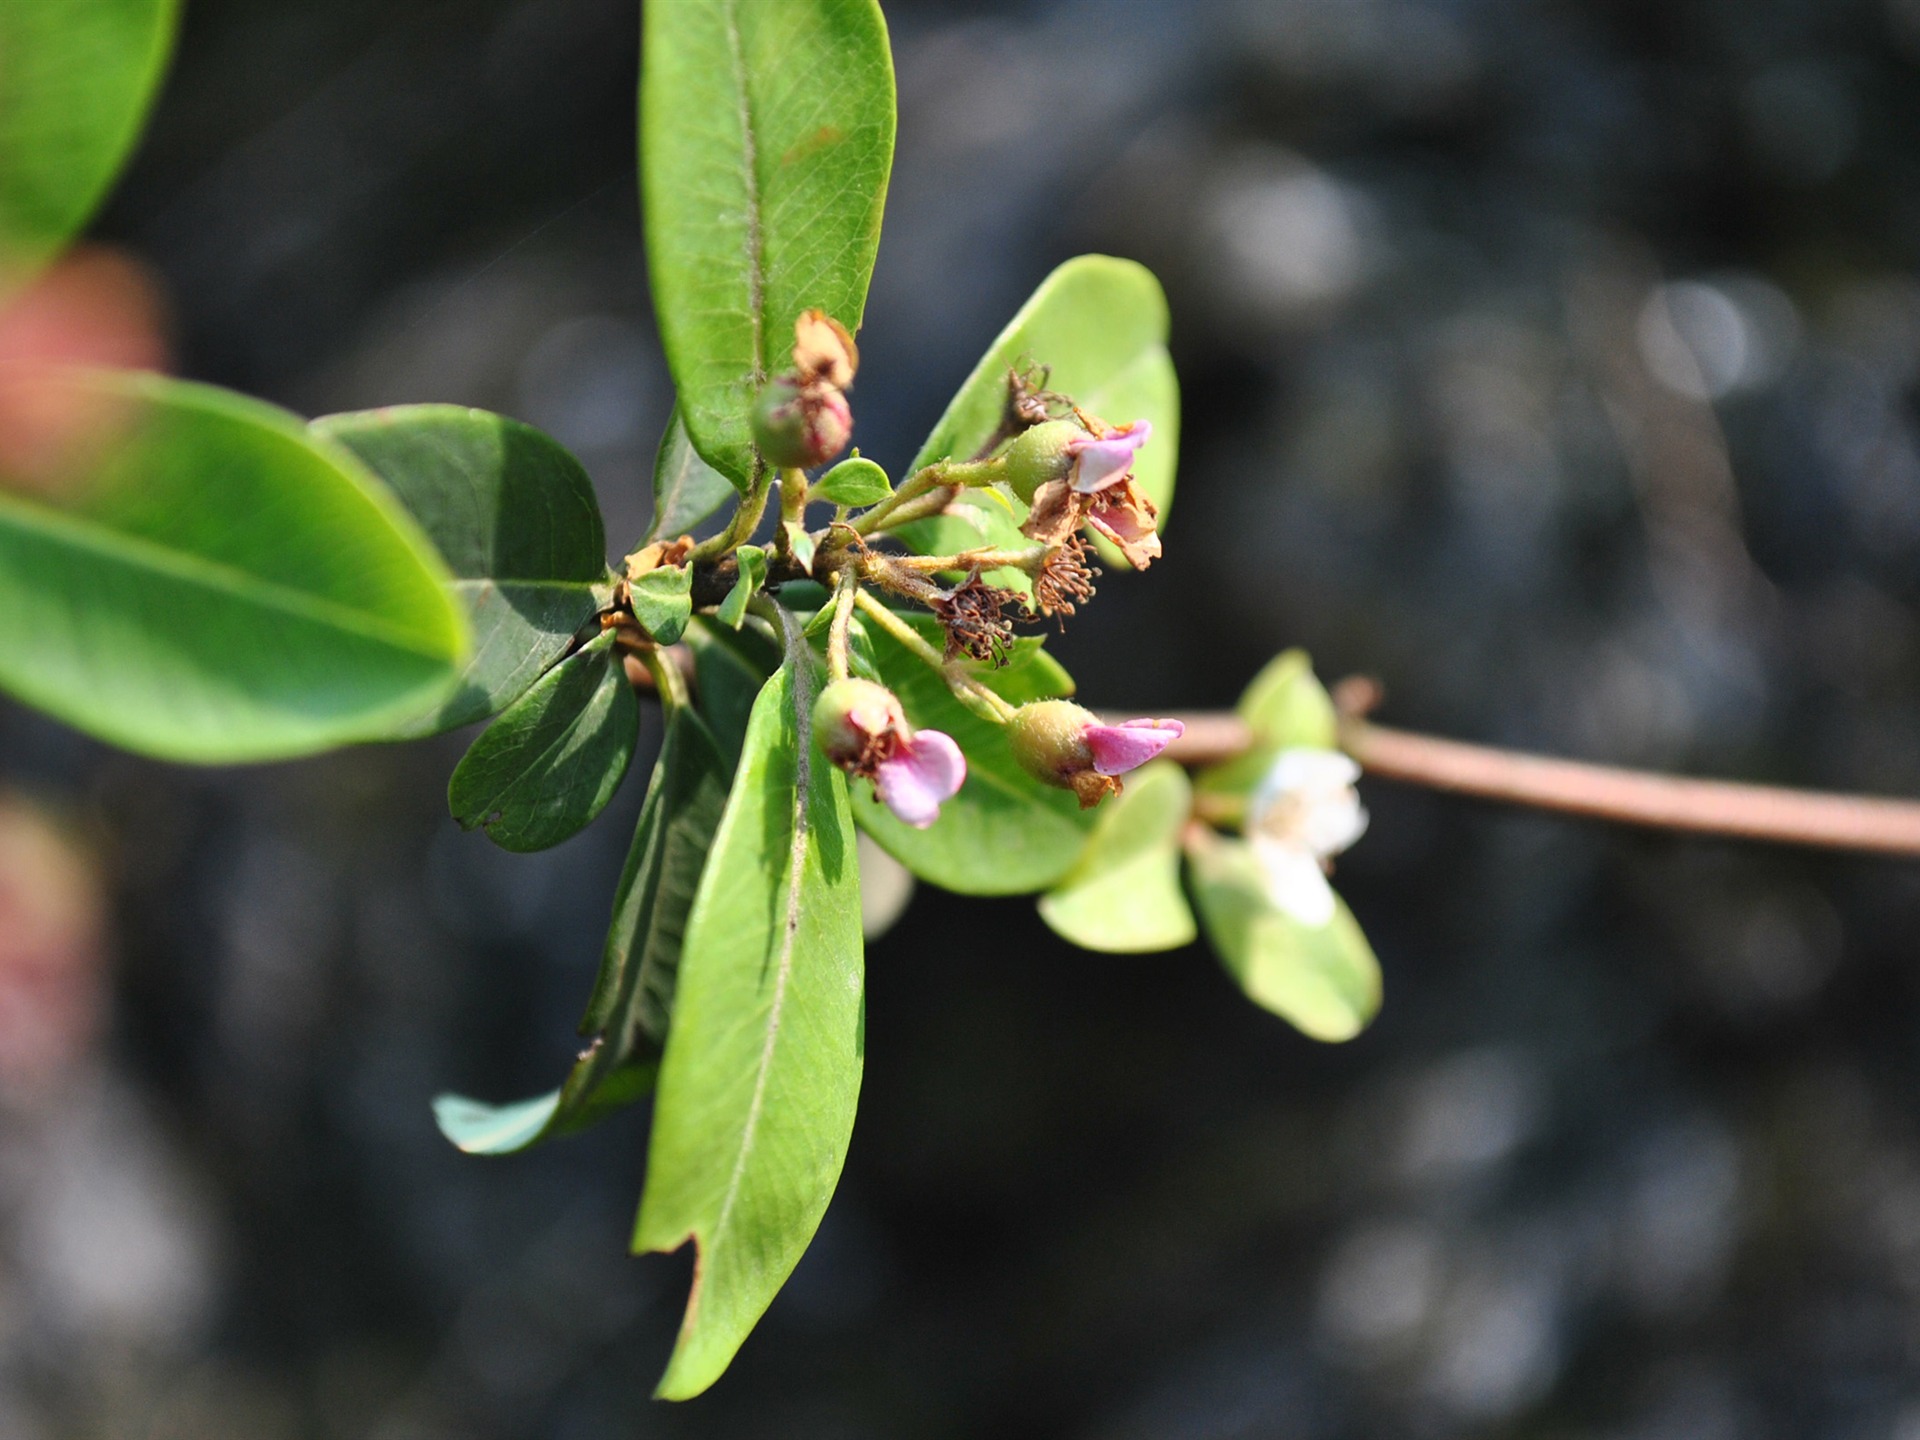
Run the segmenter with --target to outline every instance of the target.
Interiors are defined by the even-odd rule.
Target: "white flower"
[[[1335,897],[1326,877],[1324,861],[1350,847],[1364,833],[1369,819],[1353,786],[1361,774],[1359,765],[1344,753],[1312,748],[1292,748],[1280,752],[1250,800],[1245,831],[1265,874],[1268,896],[1276,906],[1307,926],[1319,927],[1329,922],[1335,914]]]

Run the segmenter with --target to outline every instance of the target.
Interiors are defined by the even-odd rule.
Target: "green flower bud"
[[[1086,431],[1072,421],[1058,420],[1045,422],[1028,429],[1012,442],[1005,455],[1007,480],[1021,500],[1031,503],[1035,492],[1041,485],[1069,475],[1076,457],[1068,448],[1071,441],[1088,439]]]
[[[898,699],[882,685],[859,678],[847,678],[827,684],[817,699],[812,713],[814,734],[824,754],[837,766],[859,773],[870,773],[874,764],[912,733]]]
[[[769,463],[780,468],[809,468],[826,463],[845,449],[852,436],[853,420],[846,398],[838,389],[818,385],[803,387],[789,377],[770,380],[758,395],[751,416],[754,444]]]
[[[1068,700],[1043,700],[1021,706],[1007,724],[1008,740],[1013,755],[1025,770],[1043,783],[1062,788],[1074,788],[1072,778],[1091,769],[1094,760],[1086,739],[1088,729],[1099,724],[1097,717],[1082,707]]]

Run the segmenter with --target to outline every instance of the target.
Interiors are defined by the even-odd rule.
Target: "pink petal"
[[[1083,735],[1092,754],[1094,771],[1102,775],[1112,776],[1126,773],[1155,758],[1184,733],[1184,725],[1178,720],[1141,718],[1127,721],[1118,726],[1100,725],[1086,726]]]
[[[893,755],[878,765],[874,781],[878,797],[898,819],[914,828],[925,829],[938,818],[940,805],[958,791],[967,776],[964,754],[950,736],[936,730],[920,730]]]
[[[1082,494],[1099,492],[1122,479],[1130,469],[1136,452],[1150,437],[1152,427],[1148,421],[1140,420],[1110,432],[1104,438],[1076,437],[1066,442],[1067,453],[1078,457],[1071,488]]]

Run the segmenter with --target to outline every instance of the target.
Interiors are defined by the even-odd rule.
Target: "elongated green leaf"
[[[612,798],[628,768],[637,739],[638,706],[614,645],[615,634],[609,630],[552,669],[477,739],[455,769],[449,783],[449,809],[464,829],[481,828],[494,842],[511,851],[536,851],[558,844],[589,824]]]
[[[437,1097],[434,1109],[442,1133],[469,1153],[504,1154],[583,1127],[650,1091],[665,1038],[688,915],[727,796],[727,769],[703,723],[692,711],[674,708],[616,896],[595,988],[580,1029],[591,1042],[559,1089],[531,1100],[495,1107],[454,1095]]]
[[[749,602],[765,580],[768,567],[767,553],[761,547],[746,545],[735,551],[735,558],[738,568],[736,581],[723,602],[716,608],[715,618],[730,628],[738,630],[744,622]]]
[[[0,295],[58,253],[88,221],[131,149],[165,68],[179,11],[176,0],[7,0],[0,4]]]
[[[642,188],[652,288],[662,337],[688,434],[702,456],[744,490],[755,463],[747,415],[765,377],[790,368],[794,321],[807,308],[820,308],[853,332],[860,324],[877,243],[894,142],[894,83],[886,29],[876,0],[655,0],[645,6],[640,101]]]
[[[327,416],[313,422],[314,432],[346,446],[396,492],[430,537],[454,574],[454,590],[470,619],[475,644],[460,684],[442,705],[396,729],[406,735],[436,733],[491,716],[526,692],[539,675],[563,655],[576,632],[591,619],[608,589],[604,530],[590,479],[569,451],[535,428],[489,412],[450,405],[414,405]]]
[[[1083,948],[1113,953],[1140,953],[1172,949],[1191,943],[1197,934],[1194,919],[1180,886],[1180,839],[1191,814],[1191,788],[1181,767],[1159,760],[1126,777],[1122,795],[1101,805],[1096,826],[1072,872],[1038,902],[1039,914],[1056,933]]]
[[[1255,743],[1245,754],[1205,769],[1197,780],[1202,793],[1245,795],[1257,787],[1281,749],[1296,747],[1334,749],[1338,742],[1338,724],[1334,704],[1314,673],[1306,651],[1291,648],[1269,662],[1249,684],[1235,708],[1253,733]]]
[[[1323,927],[1308,927],[1273,905],[1267,896],[1260,866],[1248,844],[1215,837],[1189,851],[1195,899],[1209,939],[1224,965],[1251,1000],[1282,1017],[1311,1038],[1332,1042],[1354,1038],[1377,1013],[1381,998],[1381,978],[1377,960],[1349,909],[1336,897],[1335,917]]]
[[[0,477],[0,686],[83,730],[133,750],[181,761],[228,762],[303,755],[374,735],[440,699],[466,662],[466,627],[448,592],[446,569],[400,505],[345,450],[311,437],[296,416],[227,392],[143,374],[78,370],[35,375],[57,407],[89,418],[92,444],[60,473]]]
[[[969,770],[962,789],[942,806],[939,820],[923,831],[904,825],[876,800],[868,783],[855,786],[854,813],[861,826],[920,879],[965,894],[1021,894],[1042,890],[1059,882],[1079,859],[1095,820],[1069,792],[1041,785],[1018,766],[1007,746],[1004,727],[979,717],[955,700],[941,677],[877,627],[857,626],[856,655],[865,644],[881,681],[896,692],[914,726],[947,732],[962,747]],[[1005,668],[981,670],[980,679],[1014,704],[1072,693],[1072,681],[1033,637],[1016,640]]]
[[[695,677],[698,707],[730,771],[739,758],[753,704],[780,661],[780,652],[762,636],[749,628],[736,633],[708,617],[696,617],[684,636],[695,656]]]
[[[738,497],[731,481],[702,460],[689,439],[676,406],[661,442],[654,467],[654,514],[646,535],[646,540],[677,538]]]
[[[1152,273],[1133,261],[1088,254],[1063,263],[1046,278],[978,363],[915,458],[913,471],[942,459],[968,459],[995,436],[1002,420],[1009,368],[1048,367],[1048,387],[1115,425],[1146,418],[1154,427],[1151,440],[1138,454],[1133,472],[1139,485],[1165,515],[1173,495],[1179,440],[1178,382],[1167,350],[1168,314],[1164,294]],[[1015,513],[970,493],[956,502],[955,513],[905,527],[901,534],[921,554],[943,554],[982,544],[1017,546],[1024,506]],[[1115,552],[1102,548],[1107,564],[1125,565]]]
[[[693,1292],[659,1395],[677,1399],[699,1394],[718,1377],[805,1251],[837,1183],[849,1141],[862,1068],[864,998],[856,847],[844,776],[817,756],[809,732],[811,661],[803,656],[770,679],[754,706],[743,757],[689,920],[657,1096],[646,1183],[634,1236],[635,1250],[673,1250],[692,1239],[698,1249]]]

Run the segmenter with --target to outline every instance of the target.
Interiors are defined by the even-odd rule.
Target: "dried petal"
[[[1120,484],[1093,496],[1085,518],[1093,530],[1113,543],[1134,568],[1144,570],[1163,553],[1156,527],[1157,510],[1150,498],[1140,491],[1129,477]]]

